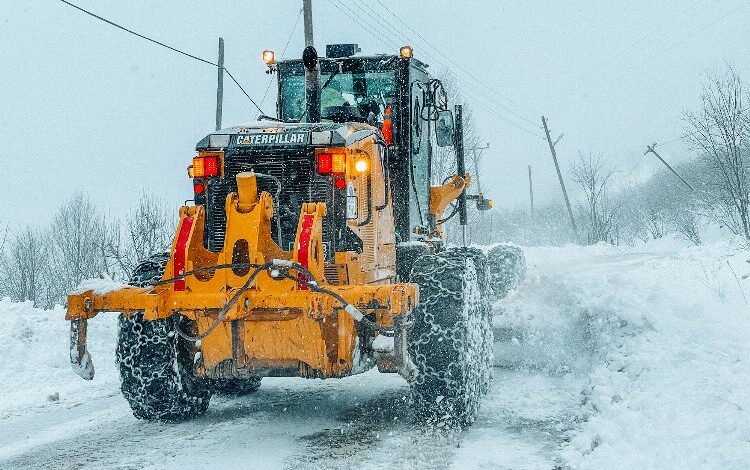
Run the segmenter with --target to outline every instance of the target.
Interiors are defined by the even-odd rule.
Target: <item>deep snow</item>
[[[68,327],[62,307],[48,312],[2,299],[0,305],[0,431],[0,468],[207,468],[393,468],[730,468],[750,468],[750,311],[743,296],[750,296],[750,252],[733,243],[719,242],[701,247],[687,247],[671,239],[628,249],[608,246],[524,249],[530,266],[527,279],[510,297],[495,304],[495,384],[481,406],[479,422],[466,431],[447,435],[420,430],[408,422],[407,386],[399,377],[373,372],[341,380],[265,379],[258,393],[244,398],[215,398],[206,417],[173,426],[134,420],[120,394],[114,359],[116,323],[114,316],[102,315],[90,322],[89,345],[98,373],[93,382],[85,382],[71,372],[67,358]]]

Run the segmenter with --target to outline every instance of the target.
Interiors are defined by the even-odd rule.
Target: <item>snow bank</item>
[[[495,331],[500,333],[496,349],[498,365],[557,373],[577,372],[588,375],[588,386],[583,390],[578,418],[560,452],[568,467],[585,469],[612,468],[747,468],[750,463],[750,311],[746,297],[750,295],[750,253],[735,243],[722,242],[700,247],[685,247],[681,242],[662,241],[631,248],[605,246],[526,249],[532,273],[520,290],[497,306],[503,311],[495,320]]]
[[[110,394],[119,388],[119,380],[114,362],[114,353],[116,342],[116,314],[102,314],[89,321],[88,345],[96,367],[96,378],[91,382],[80,379],[71,369],[69,354],[69,322],[64,319],[65,311],[59,306],[51,310],[36,309],[30,302],[14,303],[7,298],[0,300],[0,343],[3,349],[0,355],[0,417],[49,406],[75,406],[85,400]]]

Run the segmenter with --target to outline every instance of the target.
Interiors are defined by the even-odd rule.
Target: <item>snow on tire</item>
[[[483,337],[483,332],[487,327],[479,281],[472,257],[468,254],[448,249],[445,253],[424,255],[415,262],[412,272],[411,282],[418,284],[420,291],[420,302],[414,311],[413,320],[408,336],[409,355],[417,368],[417,374],[410,384],[412,402],[416,418],[420,421],[439,426],[465,426],[471,424],[477,416],[488,361],[483,357],[486,353]]]
[[[493,299],[501,299],[505,297],[525,279],[526,273],[526,260],[522,249],[516,246],[510,245],[498,245],[490,250],[488,254],[488,262],[491,290]]]
[[[195,345],[186,341],[176,333],[176,327],[190,332],[193,323],[178,315],[172,318],[156,320],[144,320],[142,311],[129,315],[120,315],[118,341],[116,354],[120,372],[122,394],[129,403],[134,415],[141,419],[177,422],[204,413],[208,408],[210,393],[203,382],[195,379],[192,372]],[[162,276],[169,257],[161,252],[138,265],[129,284],[139,286],[154,285]]]
[[[128,283],[129,285],[137,287],[150,287],[155,285],[162,277],[170,257],[169,251],[153,254],[144,260],[140,261],[133,272]]]
[[[441,254],[446,258],[459,261],[468,257],[473,261],[476,273],[481,300],[479,306],[481,310],[482,324],[482,345],[481,354],[482,369],[481,391],[485,395],[490,389],[493,378],[494,348],[494,336],[492,326],[492,317],[493,313],[490,302],[493,298],[488,260],[486,255],[481,249],[466,247],[456,247],[445,251]]]

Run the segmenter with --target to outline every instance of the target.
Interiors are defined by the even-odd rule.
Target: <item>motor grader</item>
[[[278,74],[278,116],[217,131],[200,140],[188,171],[194,187],[193,202],[182,207],[171,249],[145,260],[136,269],[128,286],[113,290],[83,289],[68,296],[66,317],[71,323],[71,364],[84,379],[93,379],[94,365],[86,347],[87,321],[102,312],[120,312],[117,354],[123,394],[138,419],[177,421],[206,412],[212,393],[229,390],[248,392],[258,388],[262,377],[342,378],[377,367],[380,372],[401,374],[409,383],[415,418],[466,425],[476,418],[480,395],[489,387],[492,339],[486,259],[479,250],[445,245],[443,223],[457,213],[465,226],[467,199],[486,210],[492,203],[481,195],[466,195],[470,177],[464,170],[461,106],[449,111],[445,90],[406,46],[397,55],[355,56],[356,45],[334,45],[320,58],[312,46],[305,49],[302,60],[275,61],[268,50],[263,55],[271,73]],[[431,185],[431,161],[435,146],[455,146],[457,172],[438,185]]]

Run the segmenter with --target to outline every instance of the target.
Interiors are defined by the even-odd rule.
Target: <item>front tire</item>
[[[420,421],[439,426],[466,426],[475,421],[478,412],[481,394],[487,388],[483,385],[490,362],[486,360],[487,348],[483,330],[488,328],[488,316],[484,309],[486,302],[483,298],[472,254],[453,249],[439,254],[424,255],[415,262],[410,280],[418,285],[420,290],[420,301],[414,311],[414,322],[408,334],[409,355],[417,368],[417,374],[410,384],[412,402],[416,418]]]

